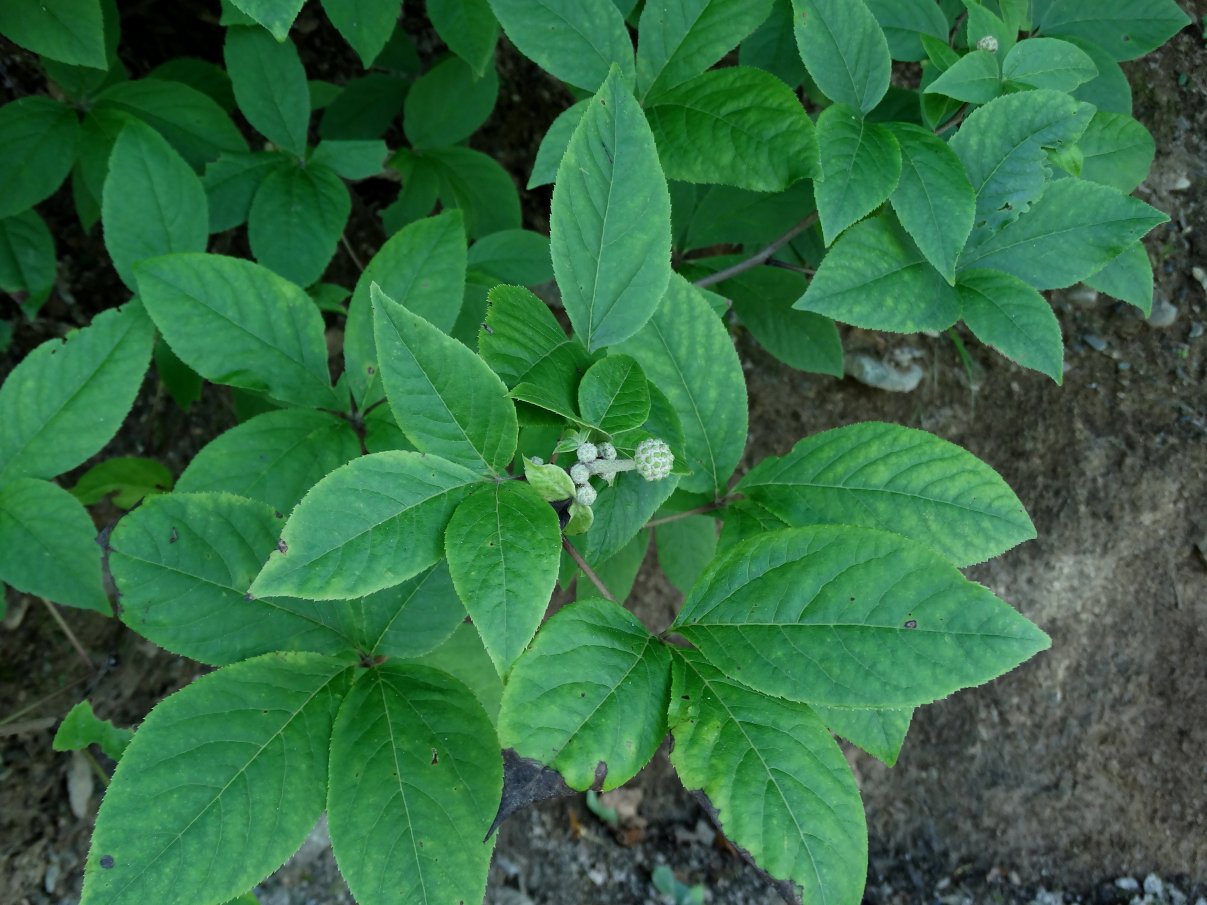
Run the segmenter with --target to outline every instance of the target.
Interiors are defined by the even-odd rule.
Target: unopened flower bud
[[[588,442],[584,442],[577,447],[577,456],[580,463],[589,463],[596,460],[599,456],[598,448],[594,443]]]
[[[597,493],[593,487],[589,484],[584,484],[578,488],[575,498],[576,502],[583,506],[591,506],[595,501],[597,497]]]
[[[997,52],[999,45],[997,38],[992,35],[985,35],[978,40],[975,47],[980,50],[986,51],[992,54]]]
[[[641,476],[649,481],[661,480],[670,474],[674,463],[674,457],[669,447],[664,441],[652,438],[643,441],[637,446],[634,456],[634,461],[636,469]]]
[[[586,485],[590,479],[591,473],[587,465],[582,463],[577,463],[569,469],[570,477],[576,485]]]
[[[616,460],[617,456],[617,451],[614,445],[610,443],[603,443],[598,446],[598,453],[601,458],[608,461]]]

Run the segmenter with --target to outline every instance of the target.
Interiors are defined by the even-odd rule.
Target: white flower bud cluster
[[[671,472],[674,462],[674,457],[668,445],[662,440],[651,438],[641,442],[635,450],[634,460],[636,469],[640,475],[648,481],[656,481],[667,477]]]

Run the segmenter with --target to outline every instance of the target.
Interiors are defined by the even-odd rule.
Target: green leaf
[[[654,105],[647,111],[663,167],[668,178],[700,183],[722,183],[758,191],[781,191],[797,180],[819,175],[818,142],[812,122],[791,89],[768,73],[748,67],[730,67],[701,74],[659,95]]]
[[[256,191],[248,214],[248,236],[252,252],[260,263],[299,286],[309,286],[320,278],[334,255],[351,210],[351,199],[346,185],[334,171],[319,163],[302,167],[292,163],[286,163],[268,173]]]
[[[93,115],[117,111],[134,114],[161,133],[191,166],[198,169],[223,153],[245,153],[249,150],[246,141],[222,108],[205,94],[180,83],[147,78],[113,85],[98,96]]]
[[[1104,50],[1094,42],[1072,37],[1065,37],[1068,41],[1081,49],[1091,58],[1098,72],[1098,76],[1075,89],[1072,93],[1077,100],[1092,104],[1099,112],[1110,112],[1128,115],[1132,114],[1132,91],[1126,75],[1118,63]]]
[[[48,197],[56,191],[71,170],[80,130],[76,115],[70,107],[46,97],[35,96],[23,98],[0,107],[0,217],[9,217],[25,210]]]
[[[455,591],[446,562],[441,562],[400,584],[359,599],[342,601],[317,609],[325,621],[336,626],[362,650],[380,656],[406,658],[421,657],[439,649],[466,620],[466,611]]]
[[[526,186],[530,190],[541,185],[552,184],[555,180],[558,168],[569,144],[571,138],[590,105],[590,98],[576,103],[559,114],[550,126],[539,146],[531,175]]]
[[[13,295],[26,293],[20,305],[31,319],[48,297],[54,285],[57,275],[54,241],[46,224],[33,210],[0,219],[0,289]]]
[[[404,181],[426,171],[432,173],[440,181],[439,196],[444,209],[459,208],[463,210],[468,234],[472,238],[479,238],[501,230],[518,229],[521,225],[521,213],[516,187],[507,171],[494,159],[480,152],[464,147],[426,149],[419,160],[423,166],[403,169]]]
[[[502,792],[502,767],[498,744],[488,716],[468,689],[445,673],[409,664],[389,664],[361,672],[341,708],[331,741],[331,786],[327,805],[332,845],[340,871],[360,903],[478,902],[484,896],[494,837],[486,838]]]
[[[112,611],[102,585],[100,547],[96,542],[97,529],[80,503],[65,490],[46,481],[9,475],[0,487],[0,545],[5,552],[0,569],[0,580],[21,592],[42,597],[57,603],[93,610],[109,615]]]
[[[670,278],[670,202],[650,126],[617,70],[613,71],[600,89],[574,133],[559,167],[552,202],[550,226],[553,264],[567,314],[589,352],[622,341],[638,331],[657,306]]]
[[[1022,40],[1012,48],[1002,61],[1002,77],[1019,84],[1035,88],[1048,88],[1060,91],[1071,92],[1080,85],[1096,77],[1098,72],[1093,60],[1082,50],[1069,42],[1056,39],[1039,37]]]
[[[1101,270],[1084,280],[1086,284],[1101,292],[1136,306],[1148,317],[1151,312],[1153,293],[1153,275],[1152,264],[1142,243],[1137,241],[1114,259]]]
[[[311,155],[307,165],[321,165],[329,168],[345,179],[352,180],[362,180],[381,174],[385,168],[385,161],[389,154],[386,143],[378,138],[369,140],[322,140]]]
[[[968,47],[975,47],[983,37],[993,37],[998,43],[998,53],[1006,56],[1018,40],[1019,24],[1016,18],[1009,15],[1010,10],[1003,10],[1003,15],[1011,19],[1009,24],[987,7],[977,2],[966,2],[965,6],[967,14],[963,29],[965,40]]]
[[[282,597],[248,598],[246,590],[273,550],[277,550],[282,518],[264,503],[219,492],[191,493],[179,492],[150,498],[120,521],[110,537],[109,567],[120,596],[122,620],[141,635],[174,652],[205,663],[226,664],[278,650],[306,650],[328,654],[353,649],[354,643],[335,625],[328,624],[323,610],[313,602]]]
[[[472,624],[462,621],[447,641],[426,655],[415,659],[415,663],[429,666],[447,673],[468,687],[486,711],[493,726],[497,721],[503,689],[503,683],[483,645],[480,635]]]
[[[975,197],[960,160],[943,141],[927,130],[903,123],[893,125],[893,132],[901,151],[902,162],[901,177],[889,200],[901,223],[930,263],[950,282],[954,280],[956,261],[972,229],[975,210]]]
[[[1076,37],[1099,44],[1116,60],[1132,60],[1158,48],[1189,23],[1190,19],[1174,0],[1119,0],[1105,5],[1085,4],[1076,0],[1051,0],[1040,6],[1036,24],[1041,34],[1059,37]]]
[[[712,312],[702,292],[677,275],[672,278],[665,297],[648,323],[633,337],[614,350],[638,360],[649,382],[666,395],[683,425],[686,463],[693,471],[680,482],[679,489],[721,496],[741,457],[747,437],[747,405],[744,375],[733,344],[723,324]]]
[[[515,387],[531,374],[538,373],[545,362],[565,357],[571,370],[586,370],[590,359],[580,343],[567,337],[547,305],[529,290],[514,286],[496,286],[489,291],[489,305],[484,328],[479,335],[479,354],[509,387]],[[573,396],[569,402],[573,409]]]
[[[649,520],[674,492],[679,483],[679,477],[673,476],[651,483],[633,472],[619,474],[612,488],[602,488],[593,507],[593,522],[584,542],[579,545],[590,564],[602,564],[619,554],[641,531]]]
[[[352,671],[345,662],[312,654],[274,654],[237,664],[203,676],[158,704],[146,718],[123,755],[101,805],[86,865],[82,903],[89,905],[127,901],[222,901],[240,894],[266,877],[299,848],[324,808],[327,790],[328,752],[334,718]],[[263,832],[264,815],[271,815],[272,832]]]
[[[557,578],[560,555],[560,528],[555,510],[524,482],[509,481],[479,488],[457,506],[445,531],[445,549],[453,582],[499,674],[504,676],[535,634],[548,605]]]
[[[1042,89],[1003,96],[972,112],[948,144],[961,160],[977,198],[972,245],[1025,213],[1044,191],[1048,178],[1047,152],[1072,145],[1086,128],[1094,111],[1090,106],[1076,101],[1064,93]]]
[[[430,22],[447,47],[468,63],[477,77],[481,78],[493,64],[499,32],[499,25],[492,12],[488,0],[429,0],[426,7]]]
[[[448,332],[456,322],[466,283],[466,252],[463,219],[459,210],[447,212],[409,224],[389,239],[374,256],[359,279],[350,304],[345,334],[345,369],[355,397],[367,405],[381,396],[377,351],[373,331],[373,312],[370,295],[370,286],[376,282],[383,292],[444,332]]]
[[[583,419],[608,435],[637,428],[644,424],[650,414],[650,395],[648,383],[638,363],[627,355],[610,355],[591,366],[582,377],[578,387],[578,409]]]
[[[1004,272],[992,270],[968,270],[961,273],[956,288],[960,298],[962,318],[979,339],[1021,365],[1046,374],[1058,384],[1062,382],[1064,349],[1058,320],[1044,297],[1020,279]]]
[[[1143,124],[1124,114],[1096,112],[1076,145],[1084,155],[1080,178],[1113,187],[1125,193],[1133,192],[1147,176],[1155,154],[1155,140]]]
[[[699,189],[699,204],[687,214],[688,221],[685,226],[676,225],[681,249],[704,248],[719,244],[737,244],[761,247],[770,243],[814,211],[813,184],[802,180],[779,194],[757,193],[726,186],[716,186]]]
[[[822,720],[830,731],[859,747],[890,767],[895,765],[913,716],[913,709],[861,709],[829,707],[814,704],[810,707]]]
[[[279,43],[287,39],[289,31],[305,0],[228,0],[236,7],[269,31]]]
[[[506,386],[475,353],[388,297],[374,284],[371,288],[376,342],[384,386],[399,426],[417,448],[484,473],[502,473],[515,454],[518,426],[514,406],[507,396]]]
[[[194,57],[185,56],[172,58],[156,67],[147,74],[150,78],[182,83],[193,87],[215,101],[223,111],[230,115],[237,107],[229,76],[223,68],[216,63]]]
[[[0,479],[22,475],[49,478],[70,470],[96,453],[113,437],[133,403],[149,364],[154,328],[137,302],[103,312],[87,327],[69,333],[65,339],[51,339],[35,348],[11,371],[0,388]]]
[[[1002,92],[1002,80],[996,55],[985,50],[975,49],[963,56],[953,65],[942,73],[923,90],[927,94],[939,94],[972,104],[985,104],[997,97]]]
[[[635,776],[652,757],[667,732],[666,712],[670,691],[670,652],[632,614],[615,604],[598,598],[572,603],[554,615],[516,665],[507,683],[499,716],[500,744],[557,769],[571,788],[585,790],[597,784],[597,770],[603,768],[602,791],[616,789]]]
[[[468,250],[467,266],[502,282],[528,286],[536,285],[553,279],[553,273],[549,240],[546,236],[527,230],[517,229],[497,232],[483,237]]]
[[[402,11],[402,0],[322,0],[322,6],[332,24],[355,50],[366,69],[370,67],[386,45],[399,21]]]
[[[85,66],[102,70],[108,68],[101,0],[56,0],[52,4],[35,0],[6,0],[0,7],[0,33],[25,49],[68,64]]]
[[[611,0],[490,0],[490,5],[508,37],[518,50],[556,78],[589,92],[595,92],[609,75],[610,66],[616,65],[625,84],[631,88],[635,79],[633,49],[623,17]]]
[[[974,250],[965,252],[960,261],[961,270],[975,267],[1003,270],[1016,276],[1038,289],[1062,288],[1092,276],[1141,237],[1169,219],[1163,213],[1138,200],[1109,187],[1068,177],[1051,183],[1026,216],[1009,224]]]
[[[891,64],[889,49],[884,33],[863,0],[792,0],[794,12],[794,31],[801,56],[810,75],[824,94],[835,102],[866,114],[878,104],[888,89]]]
[[[281,513],[289,513],[310,488],[330,472],[357,457],[361,452],[355,432],[347,421],[322,412],[297,409],[287,409],[260,414],[218,436],[203,448],[188,465],[176,485],[180,492],[225,491],[265,503]]]
[[[859,791],[841,750],[809,706],[760,695],[721,673],[695,651],[674,650],[669,722],[674,741],[670,760],[687,789],[700,789],[708,796],[726,836],[752,856],[773,878],[791,881],[803,889],[802,900],[830,905],[857,905],[861,899],[867,867],[867,833]]]
[[[305,72],[295,46],[287,39],[279,42],[260,28],[233,27],[228,29],[225,44],[225,60],[239,108],[252,126],[271,142],[299,157],[305,154],[310,111],[308,87]]]
[[[202,181],[206,192],[209,214],[209,227],[212,232],[222,232],[237,227],[246,221],[256,192],[267,175],[280,167],[282,155],[275,152],[254,152],[248,153],[222,154],[207,166]]]
[[[568,473],[560,466],[550,463],[538,463],[525,456],[524,461],[524,476],[530,486],[546,501],[556,501],[569,499],[575,495],[575,486]]]
[[[843,376],[843,353],[841,340],[833,320],[808,312],[794,309],[793,304],[805,293],[806,281],[802,275],[770,266],[750,269],[717,285],[717,290],[732,299],[735,314],[763,348],[776,358],[794,368],[839,377]],[[728,257],[715,260],[723,266],[737,262],[737,258]]]
[[[443,556],[443,532],[455,508],[481,476],[436,456],[400,451],[387,451],[360,457],[330,473],[305,496],[290,516],[281,535],[282,546],[270,558],[250,588],[254,596],[293,595],[313,600],[329,600],[362,596],[396,585],[429,567]]]
[[[922,61],[927,55],[919,36],[926,35],[946,42],[949,28],[947,19],[939,5],[931,0],[864,0],[883,31],[893,60]]]
[[[368,140],[381,138],[403,107],[409,82],[395,75],[374,72],[346,83],[337,97],[325,109],[317,131],[323,139]]]
[[[818,212],[826,245],[831,245],[841,232],[888,200],[898,183],[902,166],[901,151],[893,134],[886,126],[866,121],[855,111],[838,103],[824,110],[818,120],[817,137],[822,153],[821,162],[823,177],[814,187]]]
[[[121,279],[131,291],[137,291],[133,267],[139,261],[175,252],[204,252],[209,236],[206,195],[201,181],[189,165],[157,131],[139,121],[131,121],[121,131],[110,155],[108,175],[104,184],[102,210],[105,244]]]
[[[623,604],[631,592],[646,555],[650,539],[650,531],[644,530],[633,536],[627,544],[615,554],[596,567],[597,576],[616,598],[618,603]],[[597,592],[594,585],[584,577],[579,577],[576,588],[577,597],[584,599],[595,596]],[[587,512],[591,512],[591,508],[583,507]],[[574,505],[570,509],[573,514]]]
[[[129,510],[146,497],[171,490],[173,485],[172,475],[164,465],[156,460],[143,457],[115,457],[103,461],[93,466],[80,477],[70,492],[85,506],[97,503],[111,495],[113,504],[119,508]]]
[[[417,80],[407,95],[404,109],[403,128],[412,146],[419,149],[454,145],[469,137],[488,119],[496,103],[499,87],[496,71],[491,66],[482,77],[476,77],[472,68],[458,57],[450,56],[436,65]]]
[[[808,77],[799,53],[793,31],[793,11],[789,0],[772,0],[772,7],[767,19],[740,44],[738,59],[739,65],[755,67],[765,70],[783,81],[793,88],[800,86]]]
[[[833,524],[855,525],[892,531],[928,545],[960,567],[985,560],[1037,535],[1020,501],[995,471],[960,447],[925,432],[887,423],[867,422],[827,431],[799,441],[787,456],[767,458],[744,477],[737,489],[792,525]]]
[[[899,332],[946,329],[958,318],[958,301],[952,288],[892,218],[879,215],[857,224],[841,236],[824,258],[807,291],[794,306],[863,328]]]
[[[311,407],[338,407],[327,367],[327,354],[321,314],[304,291],[261,266],[245,260],[210,254],[175,254],[140,263],[135,270],[141,298],[175,354],[207,380],[264,393],[282,402]]]
[[[661,103],[661,95],[704,72],[734,48],[767,18],[771,10],[771,0],[686,0],[674,4],[650,3],[643,9],[639,26],[639,42],[636,66],[638,95],[646,106],[651,102]]]
[[[697,646],[708,660],[727,674],[740,675],[742,683],[766,694],[834,706],[899,708],[926,703],[1003,674],[1051,644],[1045,634],[985,588],[964,578],[953,565],[922,544],[888,532],[842,524],[787,529],[745,542],[721,557],[696,584],[671,628]]]
[[[670,583],[683,593],[687,593],[696,580],[715,556],[718,540],[716,521],[712,516],[696,515],[658,526],[655,533],[659,564]]]
[[[91,744],[98,744],[107,756],[118,762],[134,734],[132,730],[114,726],[112,722],[96,717],[89,702],[84,700],[76,704],[66,715],[56,731],[52,744],[54,751],[86,750]]]

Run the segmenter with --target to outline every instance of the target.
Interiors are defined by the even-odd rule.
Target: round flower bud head
[[[669,447],[664,441],[657,439],[648,439],[641,442],[635,450],[634,459],[636,469],[641,476],[649,481],[661,480],[670,474],[674,463],[674,457]]]
[[[978,40],[976,45],[977,49],[992,53],[996,53],[999,46],[997,38],[992,35],[985,35]]]
[[[579,445],[577,449],[577,456],[580,463],[589,463],[596,460],[599,456],[599,452],[597,447],[594,443],[588,442],[584,442]]]
[[[584,463],[577,463],[569,469],[570,476],[576,485],[587,485],[591,475],[589,468]]]
[[[609,461],[615,460],[617,457],[617,451],[613,444],[609,443],[603,443],[598,446],[599,456],[603,459]]]
[[[591,506],[595,501],[597,497],[597,492],[590,484],[584,484],[578,488],[575,499],[577,503],[583,506]]]

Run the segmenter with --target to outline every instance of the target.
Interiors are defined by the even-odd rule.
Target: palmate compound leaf
[[[100,548],[96,542],[96,528],[81,504],[65,490],[50,482],[33,478],[6,476],[0,484],[0,549],[5,550],[0,560],[0,580],[17,590],[63,604],[112,614],[102,583]]]
[[[844,525],[817,525],[767,534],[738,545],[715,562],[694,587],[671,629],[686,637],[719,669],[755,690],[789,699],[833,706],[902,708],[927,703],[1001,675],[1050,645],[1047,635],[984,587],[966,580],[953,565],[920,543],[884,531]]]
[[[484,895],[494,838],[486,838],[502,792],[502,765],[494,729],[482,706],[465,686],[445,673],[417,665],[389,664],[361,672],[339,711],[331,741],[331,782],[327,809],[333,849],[341,872],[361,905],[444,905],[452,902],[479,903]]]
[[[139,263],[135,269],[141,299],[173,351],[190,367],[211,381],[263,393],[280,401],[308,407],[340,408],[330,382],[322,316],[306,292],[263,267],[250,261],[217,255],[188,253],[168,255]]]
[[[866,114],[877,105],[888,89],[891,65],[888,45],[882,30],[863,0],[792,0],[794,14],[794,31],[801,56],[809,73],[823,93],[833,101]]]
[[[666,395],[683,427],[686,464],[693,472],[680,480],[679,489],[721,495],[745,448],[747,429],[746,387],[741,366],[725,326],[713,312],[703,293],[676,274],[651,320],[634,336],[614,350],[637,359],[651,385]]]
[[[1001,271],[975,269],[961,272],[956,288],[961,301],[962,319],[979,339],[1021,365],[1044,373],[1058,383],[1062,383],[1064,350],[1059,322],[1046,299],[1036,290],[1016,277]]]
[[[529,650],[518,660],[505,688],[498,724],[501,745],[558,769],[570,787],[583,791],[602,779],[602,791],[618,788],[637,774],[653,755],[667,732],[666,714],[670,690],[670,651],[630,613],[615,603],[599,599],[587,599],[568,605],[551,618]]]
[[[204,676],[159,703],[140,726],[118,765],[98,815],[86,866],[82,902],[91,905],[178,901],[214,905],[238,895],[269,875],[297,850],[325,807],[332,725],[353,671],[348,661],[309,653],[275,653],[229,666]]]
[[[253,596],[291,595],[313,600],[331,600],[363,596],[399,584],[437,562],[443,555],[443,533],[453,510],[482,476],[437,456],[401,451],[387,451],[361,457],[330,473],[305,496],[284,526],[280,544],[251,586]]]
[[[697,651],[674,649],[669,721],[674,743],[670,759],[686,788],[703,790],[717,812],[720,824],[728,838],[751,854],[757,864],[775,879],[791,881],[803,890],[802,901],[824,905],[856,905],[861,899],[867,867],[867,831],[859,792],[844,756],[820,718],[806,705],[762,695],[722,673]]]
[[[70,470],[100,450],[113,437],[134,401],[150,360],[155,328],[140,305],[134,302],[98,314],[90,325],[39,345],[12,370],[0,388],[0,481],[20,475],[49,478]]]
[[[174,493],[151,498],[120,521],[110,536],[109,566],[120,597],[122,620],[141,635],[171,651],[208,664],[223,665],[280,649],[332,653],[354,649],[357,644],[322,614],[323,610],[338,606],[284,597],[246,598],[247,588],[279,541],[281,519],[268,505],[226,493]]]
[[[123,282],[133,291],[137,291],[133,267],[138,261],[175,252],[204,252],[208,239],[208,213],[205,191],[201,181],[189,165],[156,130],[138,120],[131,120],[121,129],[110,156],[102,197],[102,219],[106,247]]]
[[[870,218],[853,226],[842,235],[826,255],[803,296],[793,306],[866,329],[906,332],[947,329],[958,319],[958,301],[953,289],[890,214]]]
[[[670,277],[670,201],[653,136],[645,116],[619,71],[614,68],[595,96],[571,138],[558,170],[552,201],[550,226],[553,263],[566,311],[576,332],[590,351],[627,339],[642,327],[658,307]]]
[[[415,447],[481,473],[500,474],[512,460],[518,439],[518,424],[514,403],[508,398],[506,386],[484,361],[465,346],[387,296],[375,283],[370,288],[377,353],[386,394],[400,428]]]
[[[887,423],[867,422],[827,431],[799,441],[788,455],[766,459],[744,476],[736,489],[792,525],[833,524],[859,525],[891,531],[924,543],[959,566],[981,562],[1036,536],[1022,503],[993,469],[956,445],[928,433]]]
[[[780,192],[799,179],[818,176],[821,171],[814,125],[790,88],[769,73],[750,67],[729,67],[704,73],[660,95],[647,112],[667,178],[697,183],[720,183],[757,191]]]
[[[897,186],[901,171],[901,151],[893,134],[886,126],[864,120],[861,114],[847,106],[836,104],[827,108],[819,117],[817,131],[822,150],[821,163],[823,178],[815,187],[818,214],[826,244],[830,246],[843,230],[882,204]]]
[[[609,75],[610,66],[617,66],[624,83],[632,87],[634,80],[634,57],[632,44],[622,15],[611,0],[490,0],[490,6],[507,36],[517,49],[555,77],[588,92],[595,92]]]
[[[723,57],[764,21],[770,13],[773,0],[686,0],[686,2],[647,4],[642,11],[636,64],[637,92],[646,106],[660,101],[661,95],[702,73]]]
[[[215,438],[196,455],[179,478],[175,488],[180,492],[225,491],[266,503],[282,514],[288,514],[310,488],[329,473],[361,454],[356,433],[347,421],[326,413],[300,409],[284,409],[256,415]]]
[[[536,632],[547,607],[557,579],[561,550],[557,512],[532,488],[520,481],[506,481],[480,487],[457,506],[445,530],[445,549],[453,582],[500,675],[505,674]]]
[[[1167,215],[1143,202],[1108,186],[1068,177],[1051,183],[1025,216],[1010,223],[975,249],[966,250],[959,262],[960,269],[985,268],[1001,270],[1014,275],[1037,289],[1063,288],[1094,275],[1150,231],[1169,219]]]

